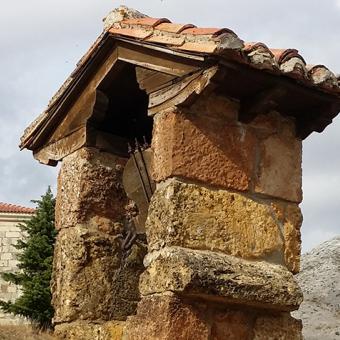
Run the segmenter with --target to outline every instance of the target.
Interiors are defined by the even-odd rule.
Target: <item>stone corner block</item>
[[[148,255],[145,261],[148,266],[145,272],[140,277],[140,291],[143,296],[171,291],[179,295],[194,298],[201,298],[228,304],[234,304],[252,306],[257,308],[270,309],[282,311],[297,310],[303,299],[302,293],[292,274],[283,266],[269,264],[265,262],[252,262],[226,255],[208,251],[196,251],[178,247],[166,248],[159,252]]]
[[[255,192],[293,202],[300,203],[302,199],[302,141],[296,138],[294,134],[295,128],[287,123],[281,123],[281,129],[278,133],[272,134],[261,140],[258,155],[259,159],[259,163],[255,180]]]
[[[223,187],[243,191],[249,189],[255,161],[256,139],[252,132],[236,122],[231,124],[222,119],[213,118],[203,114],[189,114],[168,112],[162,114],[155,118],[155,124],[152,145],[154,152],[152,177],[158,182],[174,176],[182,177]]]
[[[119,222],[124,216],[124,204],[128,201],[122,185],[122,174],[124,161],[116,156],[106,152],[100,152],[98,149],[85,147],[78,150],[65,158],[62,163],[58,178],[58,188],[56,204],[56,229],[72,227],[79,223],[83,223],[87,222],[89,218],[96,215],[108,218]]]

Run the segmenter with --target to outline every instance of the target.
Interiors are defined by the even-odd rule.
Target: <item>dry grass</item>
[[[0,325],[0,340],[56,340],[56,338],[51,335],[47,333],[38,333],[31,328],[31,327],[27,325],[13,326],[6,326]]]

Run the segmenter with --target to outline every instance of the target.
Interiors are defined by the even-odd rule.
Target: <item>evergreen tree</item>
[[[37,206],[36,211],[31,219],[18,225],[22,231],[24,236],[14,247],[21,251],[17,256],[19,262],[18,266],[19,272],[1,274],[5,280],[20,286],[22,293],[14,302],[10,302],[0,301],[0,308],[5,312],[26,317],[31,321],[33,325],[40,329],[47,329],[52,327],[52,319],[54,311],[51,305],[51,299],[50,284],[52,269],[53,252],[56,234],[54,222],[55,199],[49,187],[45,195],[41,196],[41,200],[32,200]]]

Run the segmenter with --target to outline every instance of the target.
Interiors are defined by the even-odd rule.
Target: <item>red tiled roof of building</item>
[[[9,213],[28,214],[33,214],[35,211],[35,209],[33,208],[24,207],[17,205],[6,203],[0,202],[0,213]]]

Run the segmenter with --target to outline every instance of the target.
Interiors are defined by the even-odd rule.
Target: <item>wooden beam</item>
[[[86,144],[86,128],[87,127],[83,126],[69,135],[55,142],[45,146],[39,150],[33,153],[35,159],[36,159],[41,163],[54,166],[61,160],[65,157],[69,155],[77,150]]]
[[[197,96],[205,89],[212,84],[212,79],[218,72],[218,67],[214,66],[207,69],[196,72],[185,77],[179,78],[172,84],[150,94],[149,99],[149,109],[148,111],[149,115],[152,115],[177,105],[182,105],[188,102],[192,96]]]
[[[145,90],[147,94],[148,94],[155,91],[160,89],[167,85],[176,78],[176,76],[163,73],[137,66],[136,69],[136,75],[137,81],[141,90]]]
[[[199,62],[194,60],[189,60],[180,57],[162,53],[158,51],[148,49],[140,46],[130,45],[124,42],[119,42],[118,51],[118,59],[127,62],[131,63],[138,66],[172,75],[179,76],[187,74],[191,72],[197,71],[203,64]]]

